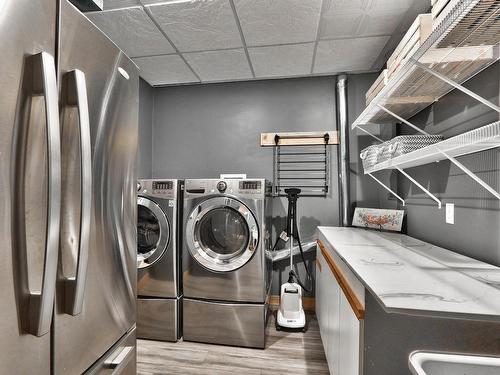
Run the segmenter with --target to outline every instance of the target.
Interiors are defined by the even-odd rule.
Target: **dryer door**
[[[255,217],[245,204],[233,198],[220,196],[207,199],[195,207],[188,219],[186,226],[186,243],[190,253],[195,260],[208,270],[218,272],[228,272],[233,271],[243,266],[251,259],[257,248],[259,240],[259,229]]]
[[[137,239],[137,264],[138,268],[145,268],[150,266],[160,259],[166,250],[170,239],[170,225],[166,216],[162,209],[156,203],[149,199],[144,197],[138,197]]]

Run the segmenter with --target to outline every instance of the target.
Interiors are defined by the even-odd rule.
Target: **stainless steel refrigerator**
[[[136,268],[136,161],[138,126],[138,73],[134,64],[67,0],[0,0],[0,43],[2,54],[0,75],[0,374],[69,374],[94,373],[135,374]]]

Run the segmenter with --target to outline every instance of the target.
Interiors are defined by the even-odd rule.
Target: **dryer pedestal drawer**
[[[265,332],[267,312],[267,304],[256,304],[234,303],[216,302],[188,299],[184,297],[183,306],[183,334],[184,340],[217,344],[261,348],[265,348]]]
[[[139,297],[137,303],[137,337],[143,339],[147,339],[165,341],[177,341],[180,337],[179,321],[180,317],[180,300],[176,298],[169,299],[143,298]]]

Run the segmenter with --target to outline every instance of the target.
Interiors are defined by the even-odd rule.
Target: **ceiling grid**
[[[254,68],[251,61],[248,50],[244,35],[242,29],[233,0],[229,0],[235,19],[240,35],[243,46],[245,53],[253,78],[256,78]]]
[[[399,35],[419,13],[424,13],[430,9],[430,0],[188,0],[104,0],[104,11],[87,13],[87,17],[114,41],[141,68],[141,76],[154,86],[324,75],[347,73],[373,72],[381,69],[386,54],[398,40]]]

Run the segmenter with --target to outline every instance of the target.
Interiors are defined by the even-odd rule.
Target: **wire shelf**
[[[432,73],[435,72],[458,84],[462,84],[492,64],[500,59],[500,0],[460,0],[455,6],[443,19],[426,40],[416,51],[413,55],[406,58],[397,72],[388,80],[387,84],[376,96],[352,124],[353,129],[361,125],[373,123],[377,124],[394,123],[394,117],[382,109],[381,106],[406,119],[410,118],[455,88]]]
[[[377,171],[389,169],[405,169],[456,157],[471,154],[493,148],[500,147],[500,121],[498,121],[479,128],[417,150],[376,164],[371,168],[365,170],[364,173],[369,174]]]

